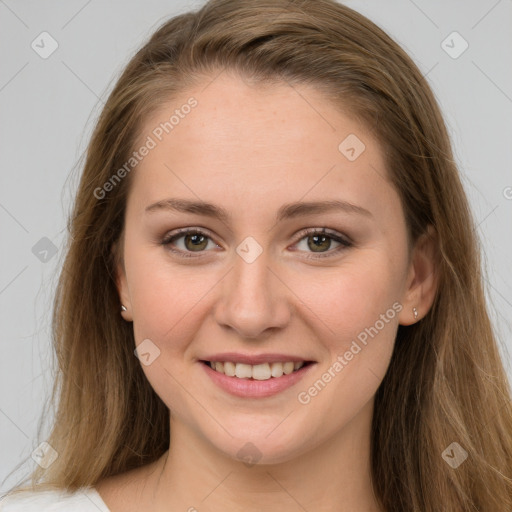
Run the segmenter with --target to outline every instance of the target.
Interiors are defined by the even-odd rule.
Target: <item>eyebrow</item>
[[[366,217],[373,217],[372,213],[368,210],[360,206],[345,201],[337,200],[327,200],[325,201],[303,202],[297,202],[285,204],[281,206],[276,215],[275,220],[277,222],[303,216],[325,213],[336,210],[351,214],[355,214],[362,215]],[[184,199],[172,198],[159,201],[146,207],[145,212],[150,213],[163,210],[200,215],[218,219],[225,223],[229,223],[231,219],[231,215],[223,207],[207,202]]]

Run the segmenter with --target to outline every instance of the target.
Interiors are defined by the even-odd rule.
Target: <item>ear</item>
[[[124,264],[123,252],[123,242],[124,236],[121,236],[113,245],[111,249],[112,259],[114,263],[114,269],[116,286],[118,291],[120,302],[119,307],[122,317],[127,321],[133,321],[131,303]],[[121,309],[121,305],[125,306],[126,311]]]
[[[404,325],[409,325],[417,322],[427,314],[434,301],[437,289],[439,277],[438,240],[437,234],[433,226],[429,225],[426,231],[418,239],[414,247],[409,268],[403,300],[401,301],[403,308],[399,316],[399,324]],[[414,318],[413,308],[416,308],[419,317]]]

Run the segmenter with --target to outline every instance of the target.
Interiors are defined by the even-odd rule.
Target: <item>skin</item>
[[[433,302],[436,283],[432,243],[425,238],[409,252],[404,215],[396,189],[387,181],[381,147],[366,128],[336,108],[320,92],[309,86],[252,86],[237,75],[225,73],[175,97],[146,122],[141,141],[193,95],[199,103],[137,166],[129,194],[122,243],[124,262],[118,269],[118,285],[124,320],[133,322],[136,345],[149,338],[160,351],[160,356],[143,369],[151,385],[171,411],[170,450],[156,463],[99,482],[96,488],[113,512],[136,510],[167,511],[352,511],[371,512],[380,510],[372,492],[369,460],[370,432],[374,395],[387,370],[399,324],[408,325],[423,318]],[[224,350],[248,353],[276,352],[296,355],[317,363],[300,382],[273,397],[250,399],[231,396],[213,384],[198,359]],[[365,329],[371,326],[397,302],[403,307],[321,391],[306,404],[298,402],[298,394],[308,390]],[[371,217],[337,210],[275,222],[275,214],[284,203],[322,201],[330,199],[349,201],[370,211]],[[223,207],[233,216],[228,223],[202,215],[163,210],[144,212],[147,206],[170,197],[207,201]],[[199,251],[184,236],[174,240],[174,248],[193,254],[191,258],[180,257],[161,243],[165,236],[185,227],[202,228],[209,236]],[[353,241],[350,248],[328,238],[315,253],[311,236],[300,231],[325,227]],[[337,147],[349,134],[356,134],[367,148],[352,162]],[[254,237],[263,252],[249,264],[235,250],[246,237]],[[246,466],[236,454],[249,442],[253,443],[260,458],[257,464]],[[413,306],[420,312],[415,321]]]

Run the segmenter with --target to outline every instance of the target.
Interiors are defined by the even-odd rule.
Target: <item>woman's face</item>
[[[375,393],[387,370],[399,323],[412,323],[408,293],[411,278],[404,216],[398,194],[387,180],[381,148],[364,127],[341,113],[317,90],[304,86],[251,87],[239,78],[223,73],[213,81],[179,95],[148,119],[140,140],[138,155],[127,205],[123,250],[125,267],[118,272],[121,300],[127,308],[123,318],[132,321],[142,367],[153,388],[171,411],[172,418],[210,446],[233,458],[251,458],[270,463],[288,460],[328,440],[371,410]],[[229,362],[215,370],[202,361]],[[289,374],[292,362],[308,363]]]

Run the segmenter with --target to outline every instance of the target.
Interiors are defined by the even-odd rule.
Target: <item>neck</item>
[[[360,512],[380,512],[372,490],[370,474],[370,432],[373,403],[371,400],[352,421],[321,444],[282,463],[248,465],[225,455],[192,430],[171,415],[171,440],[169,449],[160,460],[151,483],[147,486],[157,510],[182,510],[192,512],[206,509],[212,512],[233,512],[241,510],[248,512],[271,511],[288,512],[321,510],[327,512],[346,512],[356,510]]]

